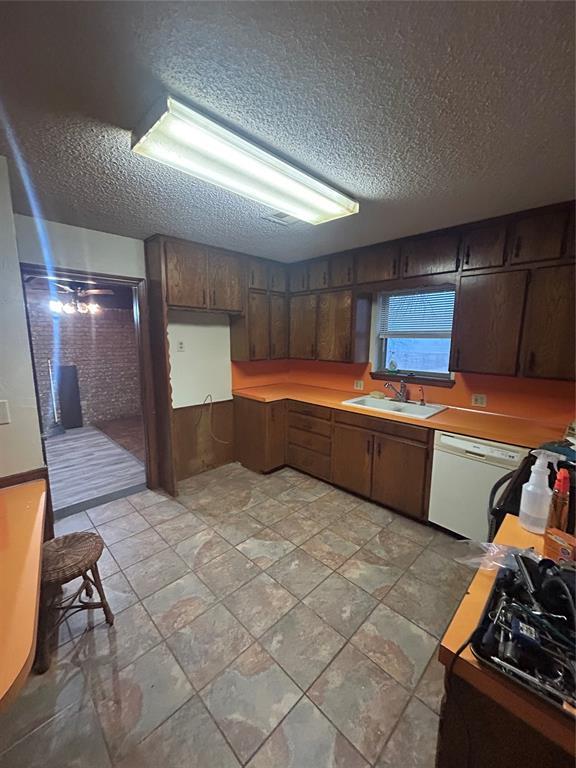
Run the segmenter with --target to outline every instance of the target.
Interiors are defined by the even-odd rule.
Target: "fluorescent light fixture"
[[[150,158],[195,177],[208,182],[312,224],[318,224],[357,213],[360,207],[357,202],[248,141],[187,106],[167,96],[148,116],[133,137],[132,150],[136,153]]]

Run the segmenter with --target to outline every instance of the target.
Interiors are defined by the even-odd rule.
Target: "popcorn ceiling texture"
[[[62,365],[77,365],[84,426],[117,418],[139,414],[141,410],[138,358],[132,311],[124,309],[104,309],[101,313],[93,317],[89,315],[63,315],[60,320],[60,361]],[[48,360],[53,358],[53,327],[52,316],[48,309],[48,293],[29,291],[27,297],[34,360],[40,400],[42,426],[45,430],[52,422],[52,417]]]
[[[31,174],[46,219],[143,239],[157,232],[289,261],[573,198],[574,132],[573,3],[366,2],[0,3],[0,65],[3,101]],[[303,224],[284,229],[263,219],[269,210],[130,153],[130,131],[165,90],[184,98],[360,200],[361,214],[317,227]],[[31,209],[5,137],[0,134],[0,152],[10,156],[15,211],[29,215]]]

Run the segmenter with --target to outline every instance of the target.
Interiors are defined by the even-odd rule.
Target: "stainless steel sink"
[[[368,396],[365,396],[343,401],[343,404],[356,406],[362,408],[373,411],[403,414],[412,418],[425,419],[430,418],[438,413],[447,409],[447,406],[430,404],[422,405],[414,401],[402,402],[396,401],[389,399],[384,399]]]

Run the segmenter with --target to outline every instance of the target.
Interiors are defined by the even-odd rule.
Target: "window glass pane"
[[[447,338],[388,338],[386,342],[385,355],[385,368],[389,370],[412,371],[448,374],[448,370],[451,339]]]

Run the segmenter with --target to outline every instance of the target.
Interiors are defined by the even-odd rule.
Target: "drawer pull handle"
[[[465,257],[464,261],[465,265],[469,265],[470,261],[470,247],[468,244],[466,247]]]
[[[522,240],[522,236],[517,236],[513,256],[514,261],[515,260],[519,260],[521,252]]]

